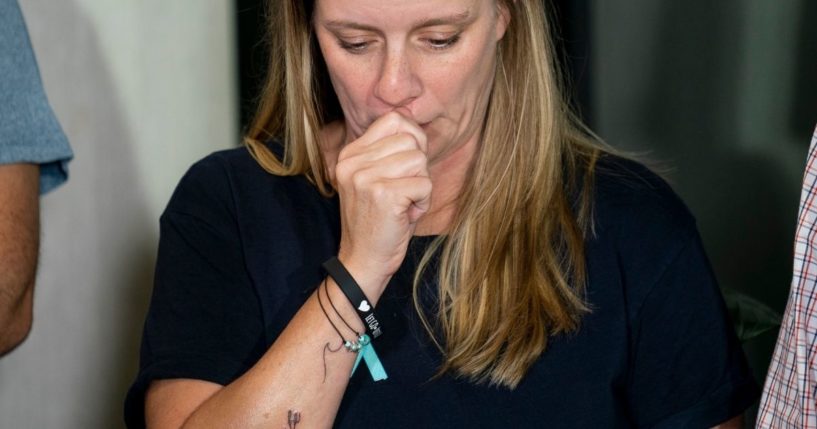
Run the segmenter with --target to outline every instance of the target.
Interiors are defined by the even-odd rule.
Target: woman
[[[638,164],[611,156],[577,127],[558,92],[542,4],[534,0],[292,0],[273,3],[271,74],[247,142],[249,148],[216,153],[195,165],[182,180],[163,216],[155,289],[145,328],[140,373],[126,404],[128,424],[156,427],[489,427],[711,427],[734,419],[756,399],[757,391],[729,323],[690,214],[664,183]]]

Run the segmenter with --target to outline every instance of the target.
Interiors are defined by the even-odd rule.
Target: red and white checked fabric
[[[790,293],[781,328],[766,379],[757,421],[757,428],[800,428],[817,429],[817,128],[811,142],[804,177],[795,239],[793,276]]]

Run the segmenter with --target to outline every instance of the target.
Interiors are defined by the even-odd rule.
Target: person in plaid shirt
[[[817,205],[817,128],[811,142],[803,182],[795,242],[793,279],[789,298],[779,335],[766,380],[757,421],[757,428],[779,428],[784,427],[817,428],[817,372],[815,368],[815,360],[817,348],[817,256]]]

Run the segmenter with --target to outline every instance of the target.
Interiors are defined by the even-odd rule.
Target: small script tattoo
[[[333,349],[332,348],[329,342],[327,342],[324,347],[323,350],[323,360],[324,372],[323,383],[327,382],[326,381],[327,374],[326,353],[328,352],[335,353],[339,351],[343,348],[343,343],[340,344],[337,348]]]
[[[287,428],[290,429],[295,429],[297,425],[300,421],[301,420],[301,416],[300,412],[292,410],[288,410],[287,424]]]

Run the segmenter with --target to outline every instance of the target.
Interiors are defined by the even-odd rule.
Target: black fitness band
[[[344,294],[355,309],[366,327],[366,331],[372,339],[379,337],[382,333],[380,322],[374,311],[374,308],[365,295],[358,284],[340,261],[335,256],[323,263],[323,267],[326,271],[334,280]]]

